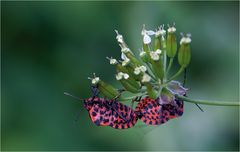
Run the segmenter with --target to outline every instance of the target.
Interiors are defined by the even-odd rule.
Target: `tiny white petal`
[[[128,79],[129,77],[130,76],[126,73],[123,74],[124,79]]]
[[[159,59],[160,58],[158,53],[156,52],[151,51],[150,54],[151,58],[155,61],[158,61]]]
[[[159,55],[163,52],[159,49],[158,48],[155,52]]]
[[[123,74],[124,73],[120,72],[116,75],[116,79],[118,80],[121,80],[123,78]]]
[[[98,83],[100,81],[99,77],[94,77],[96,78],[92,79],[92,84],[94,84],[94,85]]]
[[[144,72],[148,69],[144,66],[140,66],[139,69],[140,67],[141,72]]]
[[[169,33],[174,33],[176,30],[176,28],[174,27],[169,27],[168,30]]]
[[[121,59],[124,60],[127,58],[125,54],[123,53],[121,53]]]
[[[123,48],[122,47],[121,52],[124,53],[130,52],[130,49],[128,48]]]
[[[154,34],[157,36],[161,36],[159,35],[164,36],[166,34],[166,30],[162,29],[160,29]]]
[[[146,52],[142,51],[140,53],[140,57],[142,57],[146,55]]]
[[[113,65],[117,64],[117,60],[112,58],[110,60],[110,64]]]
[[[182,44],[186,44],[191,43],[191,38],[189,37],[182,37],[180,41],[180,46]]]
[[[134,70],[134,74],[137,75],[139,75],[141,71],[139,67],[136,67]]]
[[[143,76],[142,80],[143,84],[145,82],[150,82],[151,78],[148,74],[145,73]]]
[[[126,57],[122,63],[122,66],[125,66],[129,64],[130,62],[130,60]]]
[[[147,33],[145,34],[150,35],[154,35],[156,33],[154,31],[150,30],[145,32]]]
[[[145,34],[143,38],[143,42],[144,44],[148,44],[151,43],[151,37],[149,35]]]

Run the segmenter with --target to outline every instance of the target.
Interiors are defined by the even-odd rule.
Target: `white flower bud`
[[[153,51],[151,51],[150,54],[152,60],[156,61],[160,60],[158,59],[160,58],[158,53]]]
[[[117,30],[114,31],[118,34],[117,35],[116,38],[119,43],[124,43],[123,38],[123,36],[119,34]]]
[[[121,80],[123,78],[123,74],[124,73],[120,72],[116,75],[116,80]]]
[[[110,64],[113,65],[117,64],[117,60],[113,58],[110,59]]]
[[[142,83],[146,82],[150,82],[151,78],[148,74],[145,73],[143,76],[142,80],[141,81]]]
[[[186,44],[191,43],[191,38],[189,37],[182,37],[180,41],[180,46],[182,44]]]
[[[162,25],[160,26],[158,31],[156,31],[155,35],[156,37],[161,36],[165,36],[166,32],[166,30],[164,30],[164,25]]]
[[[140,57],[144,57],[146,54],[146,52],[145,51],[141,51],[140,53]]]
[[[138,67],[137,66],[134,70],[134,74],[137,75],[139,75],[141,72],[140,68]]]
[[[126,73],[120,72],[116,75],[116,79],[119,80],[124,79],[122,78],[127,79],[129,78],[129,75]]]
[[[123,59],[122,66],[125,66],[129,64],[130,62],[130,60],[126,57],[124,61]]]
[[[155,33],[155,32],[151,30],[147,30],[145,29],[145,25],[143,25],[143,28],[141,33],[143,36],[143,42],[144,44],[148,44],[151,43],[151,37],[148,35],[154,35]]]
[[[146,72],[147,68],[145,66],[141,66],[139,67],[141,72]]]
[[[172,33],[176,32],[176,28],[173,26],[171,27],[169,27],[168,30],[169,33]]]
[[[95,85],[100,81],[99,77],[96,77],[92,79],[92,84]]]
[[[143,43],[146,44],[150,44],[151,42],[151,37],[149,35],[145,34],[143,37]]]
[[[163,52],[159,49],[158,48],[155,52],[159,55]]]
[[[128,79],[129,77],[130,76],[126,73],[123,73],[123,77],[124,79]]]
[[[130,49],[128,48],[123,48],[122,47],[121,52],[124,53],[130,52]]]

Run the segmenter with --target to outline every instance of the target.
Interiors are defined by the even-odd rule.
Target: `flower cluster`
[[[190,45],[191,41],[191,35],[187,34],[185,35],[181,33],[182,39],[177,44],[176,32],[176,28],[174,23],[173,25],[169,25],[167,30],[164,29],[164,25],[159,26],[155,31],[146,29],[144,24],[141,32],[142,38],[142,47],[139,56],[136,56],[131,50],[126,43],[123,36],[116,29],[116,39],[121,49],[121,60],[116,59],[107,57],[111,65],[114,65],[116,69],[116,80],[120,82],[125,90],[134,94],[138,93],[139,94],[146,95],[153,99],[156,99],[162,96],[168,96],[165,99],[174,97],[176,91],[170,89],[173,80],[183,72],[185,68],[189,65],[191,57]],[[118,89],[94,76],[91,80],[92,80],[92,85],[98,86],[99,90],[102,95],[111,99],[115,98],[117,96],[122,96]],[[170,71],[173,61],[177,55],[179,65],[180,65],[179,71],[177,71],[175,75],[170,76]],[[161,100],[161,104],[166,102]]]
[[[213,102],[197,100],[192,100],[186,97],[187,89],[183,87],[181,83],[175,80],[184,70],[189,65],[191,58],[191,52],[190,48],[191,40],[191,35],[181,33],[182,39],[177,43],[175,23],[172,26],[168,25],[167,32],[162,24],[156,31],[146,29],[144,24],[141,34],[142,36],[142,47],[140,51],[139,57],[134,54],[127,45],[122,35],[116,30],[115,31],[117,35],[116,38],[121,50],[121,60],[107,57],[109,63],[116,68],[116,80],[120,82],[123,88],[118,89],[98,77],[94,73],[94,77],[90,78],[92,86],[91,85],[93,96],[87,99],[80,99],[84,101],[84,107],[89,113],[91,119],[97,126],[109,126],[116,129],[125,129],[133,127],[140,118],[146,125],[160,125],[167,122],[169,120],[182,116],[184,109],[184,105],[183,101],[186,101],[197,104],[197,103],[210,105],[227,106],[240,106],[240,102]],[[174,74],[170,76],[170,71],[174,60],[177,55],[179,70]],[[135,108],[126,105],[120,102],[123,100],[139,101]],[[129,92],[135,95],[133,97],[125,99],[121,96],[123,92]],[[105,98],[100,98],[97,94],[101,93]],[[79,99],[67,93],[64,93],[73,97]]]

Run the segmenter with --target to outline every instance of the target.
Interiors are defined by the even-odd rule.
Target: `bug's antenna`
[[[184,75],[183,86],[185,86],[186,82],[187,72],[187,68],[185,68],[184,71]],[[204,111],[196,102],[195,104],[200,110],[200,111],[204,112]]]
[[[78,98],[78,97],[71,94],[67,92],[64,92],[64,95],[66,95],[78,100],[83,101],[85,99]]]

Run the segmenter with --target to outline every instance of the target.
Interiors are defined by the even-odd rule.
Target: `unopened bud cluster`
[[[180,90],[186,91],[179,82],[175,81],[172,79],[179,75],[182,69],[186,68],[189,65],[191,57],[190,45],[191,43],[191,34],[181,34],[181,38],[178,42],[177,37],[175,24],[171,25],[168,25],[168,29],[164,30],[164,25],[162,25],[155,30],[147,30],[144,24],[141,32],[142,38],[142,47],[138,56],[136,56],[126,43],[123,36],[116,30],[115,31],[117,35],[116,39],[121,49],[121,59],[119,60],[112,58],[107,58],[110,64],[116,68],[116,74],[115,76],[116,80],[120,82],[123,87],[118,89],[107,83],[102,80],[94,75],[94,78],[90,78],[92,82],[92,84],[98,87],[103,96],[110,98],[113,98],[122,94],[117,90],[123,89],[132,93],[140,93],[145,94],[155,99],[162,96],[166,99],[172,99]],[[169,78],[169,73],[167,73],[171,66],[169,61],[174,59],[177,55],[178,62],[181,70],[173,76]],[[163,103],[167,103],[164,99],[162,102],[160,97],[160,101]],[[168,65],[169,67],[167,71]]]

